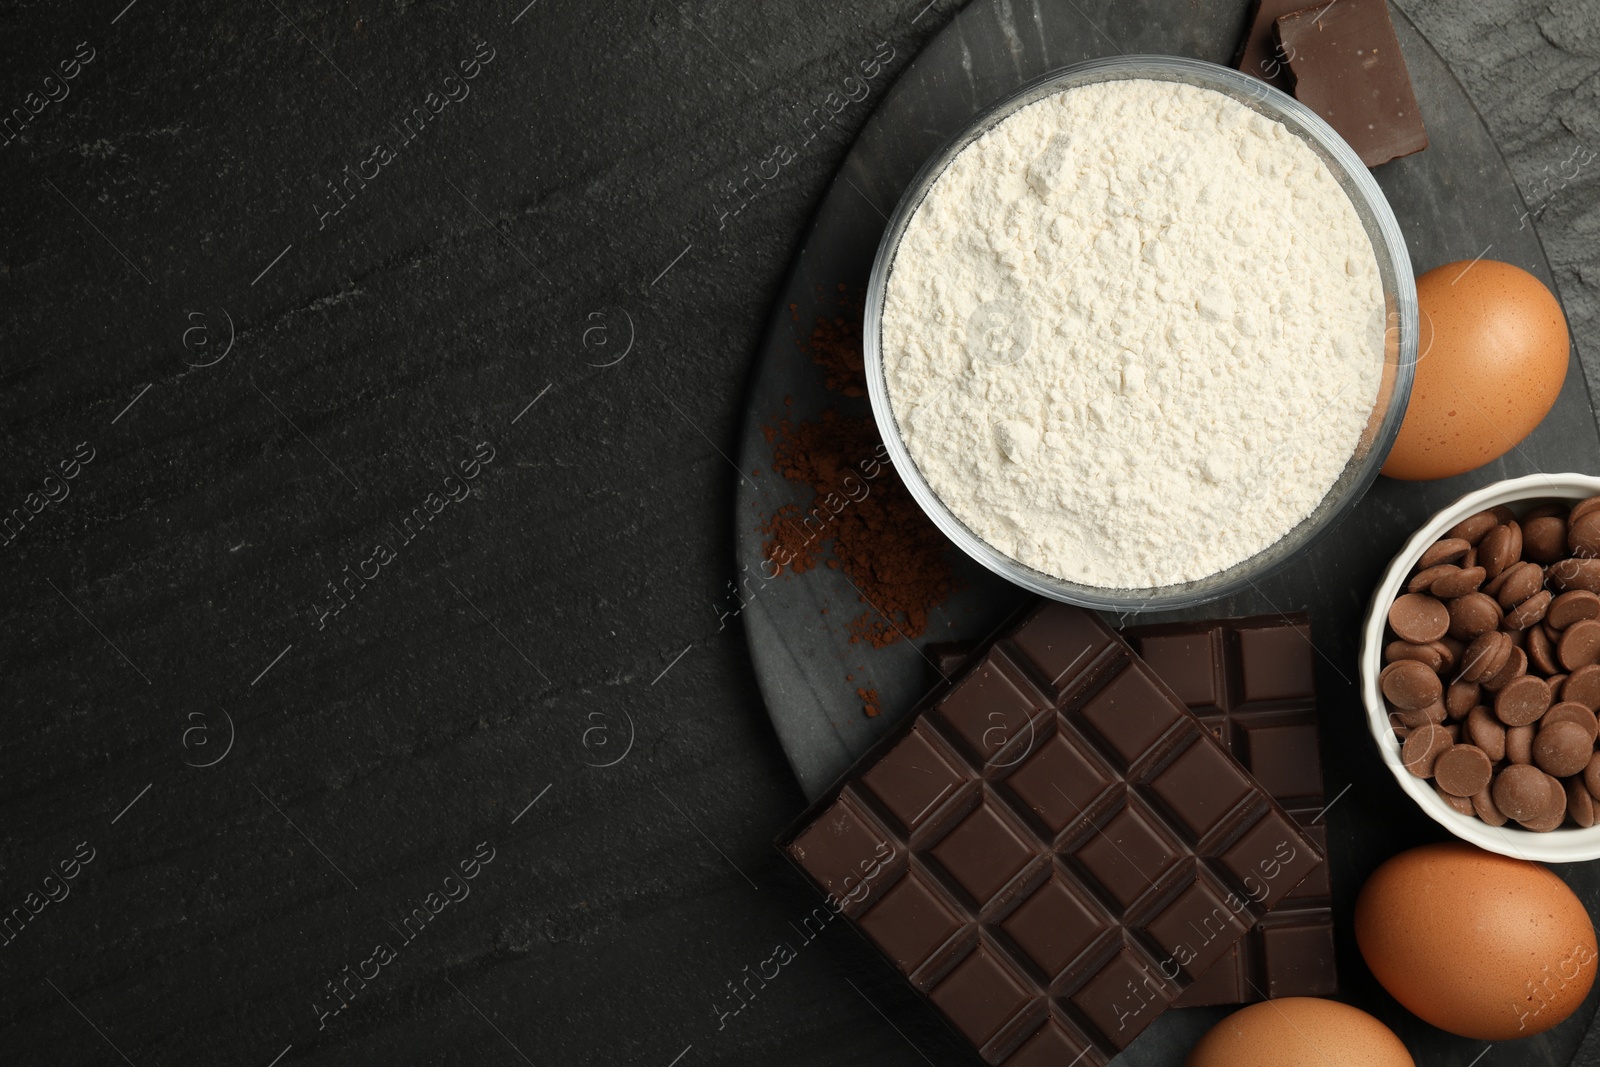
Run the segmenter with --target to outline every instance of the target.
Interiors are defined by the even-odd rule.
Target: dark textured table
[[[793,927],[813,904],[771,852],[771,837],[803,805],[757,697],[740,628],[721,619],[731,559],[729,450],[759,329],[816,199],[884,87],[958,2],[687,3],[342,6],[337,10],[275,0],[214,10],[118,0],[13,6],[0,13],[0,252],[4,265],[0,609],[7,730],[0,734],[0,970],[4,1058],[21,1063],[748,1063],[917,1063],[942,1057],[901,988],[872,979],[842,927],[808,942]],[[1600,149],[1600,16],[1591,0],[1541,5],[1402,4],[1460,77],[1500,142],[1534,212],[1583,356],[1600,356],[1600,167],[1571,165]],[[843,80],[876,57],[882,69],[854,101]],[[774,978],[758,980],[780,941],[796,948]],[[777,146],[805,141],[762,187]]]

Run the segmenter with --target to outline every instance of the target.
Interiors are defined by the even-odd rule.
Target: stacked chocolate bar
[[[1084,610],[1046,602],[979,649],[798,822],[779,847],[992,1065],[1104,1064],[1169,1007],[1332,992],[1332,951],[1319,813],[1322,806],[1309,631],[1303,616],[1154,628],[1130,632],[1131,645]]]

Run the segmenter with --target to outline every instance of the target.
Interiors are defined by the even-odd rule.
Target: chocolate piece
[[[1482,750],[1495,762],[1505,758],[1506,750],[1506,729],[1486,706],[1478,706],[1471,710],[1467,718],[1467,734],[1473,744]]]
[[[1497,808],[1509,817],[1520,822],[1536,820],[1547,813],[1549,806],[1547,782],[1552,781],[1548,775],[1536,767],[1525,764],[1514,764],[1500,771],[1493,782],[1492,797]]]
[[[1567,544],[1570,554],[1575,557],[1592,558],[1600,555],[1600,513],[1591,511],[1571,520],[1567,529]]]
[[[1551,565],[1548,574],[1559,588],[1565,590],[1581,590],[1600,594],[1600,559],[1568,558]]]
[[[1496,693],[1510,683],[1525,674],[1528,661],[1525,653],[1513,644],[1508,655],[1506,663],[1502,669],[1490,677],[1480,680],[1481,687],[1485,690]]]
[[[1532,753],[1534,764],[1542,770],[1555,777],[1565,777],[1583,772],[1594,751],[1594,735],[1581,724],[1568,721],[1557,721],[1539,728],[1533,742]]]
[[[1562,701],[1579,703],[1592,711],[1600,711],[1600,665],[1590,665],[1577,669],[1567,676],[1560,689]]]
[[[1493,511],[1483,511],[1470,516],[1458,523],[1445,534],[1446,538],[1461,538],[1475,546],[1479,544],[1487,533],[1500,523],[1501,519]]]
[[[1546,682],[1536,677],[1523,675],[1504,687],[1495,695],[1494,708],[1497,716],[1506,726],[1520,726],[1534,723],[1551,707],[1552,695]]]
[[[1508,760],[1517,765],[1528,765],[1532,763],[1532,743],[1536,729],[1531,725],[1507,728],[1505,739],[1505,753]]]
[[[1566,780],[1564,786],[1567,796],[1567,813],[1578,827],[1587,828],[1593,825],[1595,821],[1594,801],[1580,777],[1573,777]]]
[[[1437,757],[1434,767],[1434,772],[1437,788],[1455,798],[1469,798],[1468,808],[1461,813],[1471,815],[1470,798],[1489,785],[1492,777],[1492,762],[1484,751],[1470,744],[1456,744]]]
[[[1322,848],[1326,830],[1318,821],[1326,805],[1321,768],[1309,620],[1304,613],[1215,622],[1171,624],[1131,629],[1125,634],[1149,666],[1180,696],[1236,759],[1290,814]],[[1324,863],[1174,1003],[1180,1007],[1248,1003],[1271,997],[1333,995],[1337,990],[1329,877]]]
[[[1404,660],[1413,660],[1423,664],[1433,671],[1438,672],[1444,668],[1445,657],[1438,642],[1426,644],[1412,644],[1408,642],[1396,640],[1385,645],[1384,656],[1386,663],[1394,663]]]
[[[990,1064],[1106,1063],[1322,863],[1320,848],[1130,650],[1092,614],[1049,602],[1030,611],[931,696],[802,819],[779,845]],[[1279,700],[1287,679],[1281,663],[1263,662],[1244,686]]]
[[[1289,68],[1294,95],[1328,121],[1370,168],[1426,148],[1428,139],[1385,0],[1336,0],[1330,3],[1283,15],[1275,21],[1275,41]]]
[[[1476,637],[1464,652],[1460,678],[1466,681],[1480,683],[1486,678],[1492,677],[1504,667],[1513,649],[1509,637],[1495,630],[1490,630]]]
[[[1549,832],[1560,826],[1565,817],[1567,801],[1567,793],[1560,781],[1546,775],[1547,791],[1547,808],[1539,817],[1519,821],[1524,828],[1536,832]]]
[[[1585,619],[1574,623],[1565,628],[1557,645],[1558,660],[1569,671],[1575,671],[1585,666],[1600,662],[1600,620]]]
[[[1443,694],[1443,684],[1435,669],[1430,669],[1426,664],[1413,660],[1406,660],[1394,664],[1383,671],[1380,682],[1383,693],[1401,711],[1424,708],[1439,700]]]
[[[1287,66],[1278,50],[1274,22],[1279,17],[1298,10],[1305,6],[1304,0],[1256,0],[1252,5],[1249,25],[1236,53],[1233,64],[1235,68],[1270,84],[1287,93],[1293,88]]]
[[[1554,598],[1547,613],[1546,622],[1553,629],[1559,631],[1578,621],[1600,618],[1600,595],[1584,589],[1579,589],[1563,593]]]
[[[1402,760],[1407,770],[1419,778],[1433,778],[1435,762],[1442,753],[1452,747],[1453,741],[1443,726],[1429,725],[1412,730],[1402,747]]]
[[[1459,638],[1473,636],[1498,624],[1500,613],[1496,607],[1494,622],[1485,625],[1470,634],[1455,633],[1455,605],[1464,603],[1482,594],[1476,594],[1453,602],[1450,609],[1432,596],[1418,593],[1408,593],[1398,598],[1391,607],[1388,616],[1391,627],[1400,638],[1411,643],[1424,644],[1441,638],[1448,632]]]
[[[1415,565],[1422,571],[1444,563],[1452,563],[1462,558],[1473,546],[1466,539],[1446,537],[1437,541],[1426,549]]]
[[[1477,590],[1486,579],[1486,571],[1483,567],[1473,566],[1465,568],[1455,568],[1452,573],[1438,576],[1429,586],[1429,590],[1434,596],[1447,599],[1462,596]]]
[[[1528,518],[1523,521],[1524,554],[1531,561],[1546,564],[1553,563],[1565,557],[1567,544],[1567,521],[1563,514]]]
[[[1548,590],[1540,589],[1531,596],[1524,600],[1506,614],[1502,624],[1508,631],[1517,632],[1527,631],[1531,627],[1543,620],[1552,600],[1552,593]]]
[[[1502,581],[1495,595],[1500,606],[1507,612],[1541,590],[1543,582],[1543,570],[1539,565],[1531,562],[1522,561],[1514,564],[1505,570]]]
[[[1551,707],[1539,721],[1540,731],[1558,722],[1571,722],[1583,727],[1592,745],[1597,735],[1597,722],[1595,714],[1582,704],[1571,702],[1563,702]],[[1587,763],[1587,755],[1583,762]]]
[[[1521,557],[1522,541],[1519,523],[1511,521],[1501,525],[1490,531],[1479,545],[1480,561],[1490,579],[1495,578],[1515,564]]]
[[[1505,825],[1508,820],[1504,813],[1499,811],[1492,799],[1492,786],[1481,791],[1472,798],[1474,810],[1480,819],[1491,826],[1497,827]]]
[[[1477,683],[1459,680],[1451,683],[1446,692],[1445,702],[1449,719],[1458,720],[1466,717],[1474,707],[1478,706],[1481,695],[1481,688]]]
[[[1495,631],[1504,613],[1488,591],[1480,591],[1452,600],[1447,608],[1448,631],[1450,636],[1463,641],[1472,641],[1486,633]],[[1399,599],[1404,600],[1416,594],[1408,594]],[[1395,632],[1401,636],[1406,637],[1397,627]],[[1395,614],[1391,608],[1391,626]]]
[[[1410,580],[1405,588],[1408,593],[1422,593],[1431,592],[1433,584],[1440,579],[1461,573],[1461,567],[1447,563],[1420,569]]]

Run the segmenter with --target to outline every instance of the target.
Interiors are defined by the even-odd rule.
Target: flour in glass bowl
[[[1287,128],[1218,92],[1165,81],[1119,80],[1070,89],[1022,108],[964,148],[937,178],[905,228],[887,283],[881,338],[888,397],[908,451],[932,490],[961,522],[995,549],[1039,571],[1095,587],[1150,588],[1205,578],[1250,557],[1278,541],[1318,506],[1353,456],[1371,417],[1383,372],[1384,298],[1374,250],[1348,197],[1316,154]]]

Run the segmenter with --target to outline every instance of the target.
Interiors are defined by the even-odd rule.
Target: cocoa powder
[[[839,313],[833,316],[817,316],[807,342],[800,346],[824,372],[824,385],[829,392],[848,397],[866,396],[866,385],[862,341],[864,297],[842,283],[837,286],[840,306]],[[793,321],[799,322],[798,305],[790,304]]]
[[[925,634],[930,613],[948,598],[954,587],[953,570],[947,554],[947,541],[926,517],[887,460],[887,451],[870,415],[846,415],[830,407],[813,420],[780,419],[762,431],[773,447],[773,471],[811,491],[810,504],[783,506],[762,525],[764,555],[778,568],[804,574],[822,560],[850,580],[866,609],[847,624],[851,642],[881,647]],[[828,389],[845,396],[860,396],[865,391],[860,349],[861,297],[846,292],[839,315],[818,317],[804,351],[823,369]],[[864,710],[873,715],[877,703],[862,696]]]

